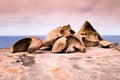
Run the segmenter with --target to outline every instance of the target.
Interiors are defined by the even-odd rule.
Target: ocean
[[[16,42],[21,39],[28,37],[29,36],[0,36],[0,48],[8,48],[9,47]],[[104,36],[106,35],[102,36],[104,39],[112,42],[118,42],[119,44],[118,45],[120,46],[120,36]],[[37,37],[43,41],[44,40],[46,36],[34,36]]]
[[[30,36],[0,36],[0,48],[7,48],[11,46],[13,44],[19,40]],[[42,42],[45,38],[45,36],[34,36],[42,40]]]

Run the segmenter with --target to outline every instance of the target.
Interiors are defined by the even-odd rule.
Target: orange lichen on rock
[[[18,58],[14,56],[0,56],[0,60],[7,60],[5,61],[9,60],[7,61],[16,60],[18,59]]]
[[[56,68],[52,70],[52,72],[55,78],[55,80],[69,80],[69,79],[68,75],[66,75],[64,70],[61,68]]]
[[[6,71],[6,72],[14,74],[16,73],[16,70],[12,68],[8,68],[4,70]]]

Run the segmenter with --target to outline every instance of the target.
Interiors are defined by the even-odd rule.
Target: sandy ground
[[[0,49],[0,80],[120,80],[120,51],[115,50],[114,48],[110,49],[106,49],[95,47],[88,47],[86,53],[82,53],[78,52],[66,54],[64,53],[55,54],[50,52],[51,51],[45,51],[42,49],[38,50],[35,52],[31,54],[20,52],[22,53],[10,53],[8,49]],[[23,54],[27,54],[27,56],[23,56]]]

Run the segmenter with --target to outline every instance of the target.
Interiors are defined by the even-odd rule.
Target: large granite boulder
[[[44,41],[43,40],[43,45],[44,47],[48,47],[52,48],[56,40],[61,37],[69,34],[74,34],[75,33],[71,28],[69,24],[67,25],[66,25],[62,27],[61,26],[49,32]]]
[[[64,36],[58,39],[53,46],[52,51],[53,52],[57,53],[62,52],[71,53],[72,52],[79,51],[84,53],[86,50],[86,49],[83,42],[81,41],[83,40],[78,39],[78,37],[74,35],[67,35],[69,36]]]
[[[11,46],[10,47],[10,52],[14,53],[17,52],[30,52],[30,53],[35,51],[39,49],[43,46],[43,44],[41,40],[35,37],[27,37],[29,38],[25,38],[18,41],[16,43]]]
[[[117,46],[119,44],[116,42],[111,42],[103,40],[99,42],[99,47],[104,48],[113,48]]]
[[[86,22],[82,25],[82,27],[76,35],[78,36],[82,36],[84,38],[82,38],[84,43],[86,47],[93,47],[98,45],[99,41],[103,40],[103,39],[100,35],[92,26],[88,21],[84,21]]]

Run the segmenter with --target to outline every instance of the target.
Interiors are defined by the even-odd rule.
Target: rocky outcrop
[[[99,42],[99,47],[104,48],[113,48],[117,46],[119,44],[116,42],[111,42],[103,40]]]
[[[66,25],[62,27],[61,26],[49,32],[47,36],[43,42],[43,46],[46,47],[50,47],[51,49],[57,39],[63,36],[70,34],[74,34],[75,33],[71,28],[69,24],[67,25]]]
[[[85,52],[86,50],[86,49],[82,41],[79,40],[77,36],[73,35],[67,35],[69,36],[64,36],[57,40],[53,46],[52,51],[53,52],[57,53],[60,52],[64,52],[68,53],[75,52],[77,50],[81,52]]]
[[[80,52],[76,52],[71,54],[55,54],[50,52],[42,51],[43,55],[42,53],[41,55],[41,49],[37,51],[40,53],[36,54],[35,52],[32,54],[27,54],[27,56],[24,56],[20,54],[26,52],[22,52],[14,54],[10,53],[8,50],[4,49],[0,49],[0,80],[120,80],[120,52],[114,49],[107,49],[96,47],[89,47],[85,54],[81,54]]]
[[[10,52],[14,53],[17,52],[33,52],[39,49],[43,46],[43,44],[41,40],[35,37],[27,37],[29,38],[25,38],[20,40],[11,46],[10,47]]]
[[[82,38],[84,42],[85,46],[90,47],[92,47],[97,46],[99,41],[103,40],[103,39],[100,35],[92,26],[88,21],[84,21],[86,22],[82,25],[82,27],[76,35],[78,36],[82,36],[84,38]]]

